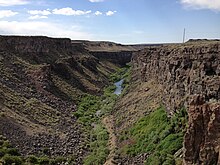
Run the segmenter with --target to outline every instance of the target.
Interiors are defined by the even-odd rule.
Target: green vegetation
[[[179,110],[181,111],[171,118],[168,118],[166,113],[163,108],[160,108],[140,120],[128,131],[125,131],[120,138],[121,142],[122,141],[126,140],[130,142],[130,144],[124,146],[121,152],[131,156],[135,156],[141,153],[150,153],[150,155],[146,161],[146,165],[153,165],[157,164],[170,165],[175,164],[174,153],[182,147],[183,137],[186,125],[187,119],[186,111],[183,109]]]
[[[109,153],[109,151],[107,147],[108,137],[108,133],[106,129],[99,123],[100,124],[94,125],[94,127],[90,133],[90,141],[89,145],[90,147],[90,151],[89,155],[85,158],[84,163],[85,165],[98,164],[103,164],[105,162],[106,158]]]
[[[102,96],[99,96],[87,95],[82,98],[78,106],[78,110],[72,114],[77,117],[79,122],[84,125],[83,132],[84,132],[86,137],[87,137],[87,141],[84,145],[88,146],[89,152],[87,156],[84,160],[84,164],[86,165],[99,164],[103,164],[105,161],[109,153],[108,146],[107,147],[108,139],[108,133],[105,127],[104,128],[101,121],[104,116],[109,114],[112,110],[118,96],[114,94],[115,89],[116,89],[115,85],[113,85],[113,83],[119,80],[128,76],[127,71],[129,67],[125,67],[127,68],[118,69],[114,74],[110,75],[110,81],[111,85],[105,88]]]
[[[49,158],[45,156],[39,157],[35,157],[37,156],[30,155],[26,157],[21,156],[17,149],[13,148],[13,147],[6,138],[0,135],[0,164],[5,165],[56,165],[62,163],[68,162],[70,164],[74,164],[74,160],[73,160],[70,158],[56,157],[58,158]]]
[[[131,66],[129,65],[127,65],[127,71],[123,74],[123,78],[124,80],[122,85],[123,89],[121,96],[123,96],[128,90],[131,78]]]
[[[131,66],[132,65],[128,64],[123,68],[116,69],[118,70],[115,73],[111,74],[109,78],[112,83],[119,81],[122,79],[124,79],[122,86],[123,90],[121,94],[122,97],[128,90],[129,86],[129,85],[131,78]]]
[[[118,68],[116,72],[112,74],[111,74],[109,78],[110,82],[115,82],[120,81],[120,80],[125,78],[126,77],[130,76],[130,70],[131,66],[129,64],[127,65],[126,66],[122,68]]]
[[[12,147],[7,139],[2,136],[0,136],[0,163],[8,165],[11,164],[19,165],[23,164],[23,160],[18,152],[18,150]]]
[[[102,164],[105,162],[107,155],[108,157],[109,151],[107,146],[108,140],[108,134],[107,129],[103,127],[101,122],[102,116],[106,114],[111,111],[113,107],[117,97],[113,92],[115,88],[114,89],[112,85],[104,90],[104,95],[100,97],[96,96],[88,95],[81,99],[81,101],[78,107],[78,111],[74,112],[74,115],[78,118],[78,122],[82,123],[84,127],[83,130],[86,136],[88,141],[86,145],[87,145],[89,149],[89,153],[87,157],[85,158],[84,163],[85,165],[98,164]]]
[[[100,104],[100,98],[98,96],[86,95],[86,96],[82,98],[78,107],[77,111],[73,113],[78,119],[79,122],[83,124],[84,124],[84,126],[90,127],[92,123],[98,120],[98,117],[94,114],[99,110]]]

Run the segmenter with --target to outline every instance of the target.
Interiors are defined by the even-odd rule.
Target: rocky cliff
[[[219,100],[220,98],[219,84],[220,68],[220,63],[219,65],[220,58],[219,54],[220,50],[219,42],[215,42],[213,43],[189,43],[185,45],[166,46],[159,48],[155,48],[143,50],[138,53],[133,57],[133,61],[136,67],[140,69],[140,79],[146,82],[151,80],[155,80],[159,84],[163,86],[163,102],[167,109],[167,112],[171,114],[178,110],[179,108],[184,106],[188,108],[190,96],[196,94],[200,94],[204,96],[206,101],[212,100]]]
[[[93,52],[91,51],[90,53],[95,57],[99,59],[100,60],[106,60],[118,65],[125,66],[125,64],[130,62],[131,60],[132,55],[134,51],[127,51],[111,52],[105,52],[101,51]]]
[[[137,85],[141,87],[135,90],[144,93],[148,96],[141,95],[146,98],[149,103],[149,97],[157,90],[152,90],[154,88],[158,89],[158,94],[153,96],[151,103],[156,101],[165,106],[168,115],[172,116],[179,112],[181,108],[185,107],[187,110],[189,118],[187,131],[184,140],[184,164],[217,164],[219,161],[219,125],[220,91],[220,41],[204,41],[196,42],[192,41],[185,44],[168,45],[166,46],[145,49],[138,52],[134,55],[132,61],[133,65],[133,69],[136,75],[132,82],[142,81]],[[149,104],[145,104],[145,110],[141,108],[134,110],[140,114],[147,113],[146,109],[152,109]],[[128,108],[132,108],[131,106],[127,106],[127,111],[131,111]],[[145,83],[145,93],[143,87]],[[148,84],[152,84],[150,89]],[[134,123],[129,120],[125,123],[129,122]],[[150,90],[152,93],[147,94]],[[144,97],[140,96],[139,100]]]
[[[20,152],[23,155],[29,155],[33,154],[40,155],[46,155],[50,157],[59,156],[63,156],[67,157],[70,155],[75,157],[75,162],[82,165],[82,157],[88,152],[84,142],[83,131],[81,125],[76,122],[76,118],[73,114],[77,109],[76,105],[80,98],[86,94],[100,95],[104,86],[108,83],[108,75],[119,67],[111,62],[110,57],[101,60],[93,55],[81,44],[75,44],[69,39],[59,39],[39,36],[35,37],[7,36],[0,36],[0,128],[0,134],[5,136]],[[130,60],[130,56],[123,59],[125,63]],[[116,63],[119,65],[124,63]]]
[[[71,44],[71,40],[66,38],[60,39],[56,38],[52,38],[40,36],[34,36],[36,37],[30,36],[31,37],[21,36],[0,36],[1,46],[0,44],[1,50],[8,50],[20,52],[24,53],[28,53],[32,52],[37,53],[60,51],[62,50],[66,52],[73,50]]]
[[[188,111],[189,119],[188,123],[189,125],[187,131],[185,135],[184,147],[185,151],[184,158],[184,163],[182,164],[189,165],[195,164],[210,165],[219,164],[220,162],[219,152],[220,142],[220,132],[219,134],[220,126],[220,103],[215,101],[208,102],[206,101],[205,100],[204,96],[198,95],[199,96],[194,96],[189,106]]]

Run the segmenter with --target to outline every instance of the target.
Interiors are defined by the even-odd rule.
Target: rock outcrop
[[[184,147],[185,149],[184,164],[187,165],[194,165],[192,164],[201,165],[210,165],[219,164],[220,162],[219,156],[220,146],[220,103],[212,102],[206,102],[204,98],[204,97],[197,95],[199,96],[194,96],[189,106],[188,112],[189,118],[189,122],[188,120],[189,125],[187,131],[185,135]]]
[[[71,41],[70,39],[64,38],[60,39],[56,38],[52,38],[41,36],[0,36],[0,50],[15,51],[15,52],[24,53],[32,53],[30,52],[37,53],[47,53],[51,52],[58,51],[62,54],[61,50],[66,52],[71,51],[73,51]]]
[[[162,95],[157,95],[161,102],[166,107],[167,113],[171,116],[177,112],[180,108],[185,107],[187,110],[189,118],[187,131],[184,140],[184,164],[188,165],[193,164],[203,165],[220,164],[219,153],[220,138],[219,140],[220,107],[220,41],[206,41],[194,42],[190,42],[183,44],[170,45],[154,48],[150,48],[137,52],[133,57],[132,61],[134,65],[134,69],[138,72],[139,79],[146,83],[153,81],[155,86],[160,86]]]
[[[99,51],[95,52],[90,52],[93,56],[101,60],[106,60],[118,65],[118,64],[122,66],[124,66],[131,61],[131,56],[132,58],[133,51],[124,51],[112,52],[108,52]]]
[[[204,96],[206,101],[213,100],[220,100],[220,88],[219,84],[220,80],[220,46],[219,42],[211,44],[204,44],[198,45],[190,44],[182,45],[166,46],[158,48],[154,48],[143,50],[137,53],[133,58],[133,62],[136,68],[139,68],[140,75],[140,79],[146,82],[152,80],[152,79],[157,81],[157,83],[163,86],[163,102],[167,109],[168,113],[172,114],[177,111],[182,106],[188,107],[189,103],[190,96],[196,94],[200,94]]]

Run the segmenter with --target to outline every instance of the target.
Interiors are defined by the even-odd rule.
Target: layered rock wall
[[[53,53],[53,57],[49,57],[51,58],[46,61],[47,63],[52,61],[49,60],[52,59],[56,58],[55,60],[62,57],[63,58],[74,55],[83,55],[88,54],[92,55],[98,59],[100,60],[104,60],[109,61],[116,64],[123,65],[131,61],[132,53],[135,50],[127,51],[122,50],[127,48],[126,46],[118,48],[117,52],[116,50],[111,51],[111,47],[108,48],[108,51],[91,51],[86,49],[86,45],[80,42],[74,42],[67,38],[53,38],[42,36],[0,36],[0,51],[8,51],[15,52],[19,54],[27,54],[32,57],[27,57],[33,59],[39,63],[44,62],[46,62],[40,59],[41,58],[45,58],[41,56],[49,56],[47,55]],[[94,42],[88,42],[90,41],[87,42],[91,44],[95,47],[98,43]]]
[[[149,81],[153,79],[157,81],[164,88],[162,101],[166,107],[168,112],[171,114],[173,113],[183,106],[188,107],[189,103],[190,96],[196,94],[200,94],[204,96],[206,101],[212,100],[220,100],[220,43],[199,46],[201,45],[197,45],[173,46],[166,46],[158,48],[152,48],[143,50],[137,53],[133,58],[134,67],[139,68],[140,73],[140,78],[145,82]]]
[[[66,38],[59,39],[57,38],[52,38],[41,36],[29,36],[31,37],[25,36],[0,36],[0,49],[7,50],[15,51],[21,53],[32,53],[30,52],[39,53],[48,53],[52,51],[58,51],[63,50],[67,51],[72,49],[71,40]]]
[[[110,52],[106,52],[99,51],[95,52],[90,52],[93,56],[101,60],[107,60],[113,63],[117,64],[122,65],[122,66],[131,61],[132,53],[134,52],[130,51],[124,51]]]
[[[134,55],[132,60],[134,65],[134,69],[139,71],[139,78],[144,82],[148,82],[153,81],[163,87],[161,102],[166,108],[169,115],[172,115],[184,106],[187,110],[189,118],[187,131],[184,140],[184,165],[190,165],[194,164],[199,165],[207,165],[220,164],[219,148],[220,144],[220,41],[206,41],[204,42],[193,42],[184,44],[164,46],[156,48],[151,48],[140,51]]]
[[[192,164],[201,165],[209,165],[220,164],[220,157],[219,153],[220,149],[220,103],[214,102],[205,102],[205,99],[201,96],[197,95],[199,96],[194,96],[190,104],[188,111],[189,119],[189,123],[187,131],[185,135],[184,148],[185,148],[184,165],[194,165]]]

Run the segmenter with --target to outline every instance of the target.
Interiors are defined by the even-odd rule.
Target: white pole
[[[183,36],[183,43],[185,43],[185,39],[186,29],[184,27]]]

